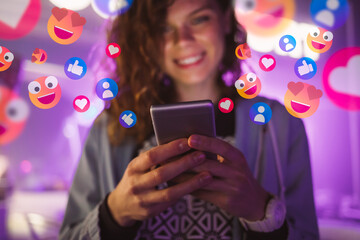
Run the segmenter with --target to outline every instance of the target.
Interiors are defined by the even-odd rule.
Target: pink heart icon
[[[288,84],[288,88],[295,96],[303,90],[304,86],[305,85],[301,82],[296,82],[298,83],[293,82],[289,82]]]

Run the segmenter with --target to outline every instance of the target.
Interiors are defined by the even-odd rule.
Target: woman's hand
[[[207,160],[202,164],[192,169],[193,172],[199,172],[206,171],[210,172],[213,177],[211,183],[191,194],[199,198],[214,204],[228,212],[233,216],[242,217],[250,221],[255,221],[264,218],[267,201],[270,199],[270,194],[266,192],[253,176],[241,151],[224,141],[219,139],[197,135],[192,135],[188,140],[188,145],[194,149],[214,153],[224,158],[222,163],[212,160]],[[178,183],[182,182],[192,177],[192,173],[185,173],[173,179]]]
[[[200,173],[175,186],[160,190],[155,189],[156,186],[169,180],[177,176],[185,171],[201,164],[205,159],[205,154],[198,151],[189,153],[180,157],[177,156],[188,152],[190,148],[187,143],[187,138],[172,141],[170,143],[155,147],[141,154],[130,162],[121,180],[118,184],[114,191],[111,192],[108,198],[108,205],[114,219],[122,226],[130,226],[134,224],[136,220],[144,220],[148,218],[159,214],[177,201],[181,197],[209,184],[212,179],[211,175],[207,172]],[[158,168],[154,169],[156,165],[166,163]]]

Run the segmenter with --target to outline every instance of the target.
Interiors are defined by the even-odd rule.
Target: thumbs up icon
[[[80,58],[76,57],[72,57],[74,58],[70,58],[65,64],[64,69],[65,74],[71,79],[78,80],[76,79],[81,79],[86,74],[87,68],[85,61]]]
[[[126,124],[130,126],[133,122],[134,120],[131,118],[132,114],[127,115],[125,114],[122,118]]]
[[[120,122],[121,125],[126,128],[130,128],[134,126],[136,124],[137,120],[136,114],[133,112],[129,110],[127,110],[121,113],[119,118]]]
[[[83,67],[78,65],[79,63],[79,62],[77,59],[74,64],[69,64],[67,71],[80,76],[81,75],[83,71]]]
[[[317,66],[314,60],[310,58],[306,57],[305,57],[298,59],[297,62],[296,61],[294,68],[295,73],[299,78],[304,79],[306,80],[311,78],[314,77],[317,71]]]
[[[306,60],[303,60],[302,63],[304,65],[299,66],[298,69],[299,73],[301,76],[309,73],[314,71],[312,64],[307,64]]]

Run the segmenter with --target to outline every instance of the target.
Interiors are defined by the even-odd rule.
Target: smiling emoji
[[[310,116],[314,114],[317,110],[320,102],[320,98],[321,98],[323,94],[321,90],[317,89],[312,85],[307,84],[302,82],[288,82],[288,90],[285,95],[284,99],[284,103],[287,110],[292,116],[299,118],[305,118]]]
[[[284,31],[290,24],[294,16],[295,8],[295,4],[294,0],[235,0],[235,16],[239,23],[245,27],[247,31],[252,33],[258,36],[273,36],[278,34]]]
[[[49,19],[47,27],[50,37],[56,42],[60,44],[67,45],[72,43],[79,39],[82,33],[83,27],[86,23],[86,19],[80,16],[79,13],[63,8],[54,7],[52,10],[52,14]]]
[[[260,92],[261,90],[261,82],[259,78],[253,73],[249,73],[242,76],[235,82],[235,86],[239,95],[244,98],[249,99],[255,98]]]
[[[57,79],[53,76],[50,76],[46,77],[41,77],[29,83],[28,87],[29,93],[29,97],[32,103],[37,107],[43,109],[49,109],[55,106],[59,101],[61,97],[61,89]]]
[[[9,143],[18,137],[23,130],[24,127],[29,114],[29,108],[26,102],[13,91],[5,87],[0,86],[0,145]]]
[[[47,58],[47,53],[42,49],[36,48],[33,53],[31,58],[31,62],[38,64],[42,64],[46,62]]]
[[[0,72],[3,71],[7,70],[11,65],[14,58],[14,55],[6,48],[2,46],[0,46]]]
[[[328,31],[327,30],[323,28],[318,28],[316,27],[311,30],[307,36],[307,44],[310,49],[314,52],[319,53],[323,53],[329,50],[332,45],[333,36],[332,32]]]

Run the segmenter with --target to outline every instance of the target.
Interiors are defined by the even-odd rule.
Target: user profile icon
[[[250,118],[255,124],[259,125],[263,125],[269,122],[272,116],[272,111],[269,105],[263,102],[258,102],[253,105],[250,110]]]
[[[118,92],[118,87],[115,81],[109,78],[104,78],[97,83],[96,88],[96,92],[98,97],[103,100],[111,100],[117,96]]]
[[[281,37],[279,41],[279,45],[282,50],[286,52],[290,52],[294,50],[296,46],[296,41],[294,37],[290,35],[285,35]]]

